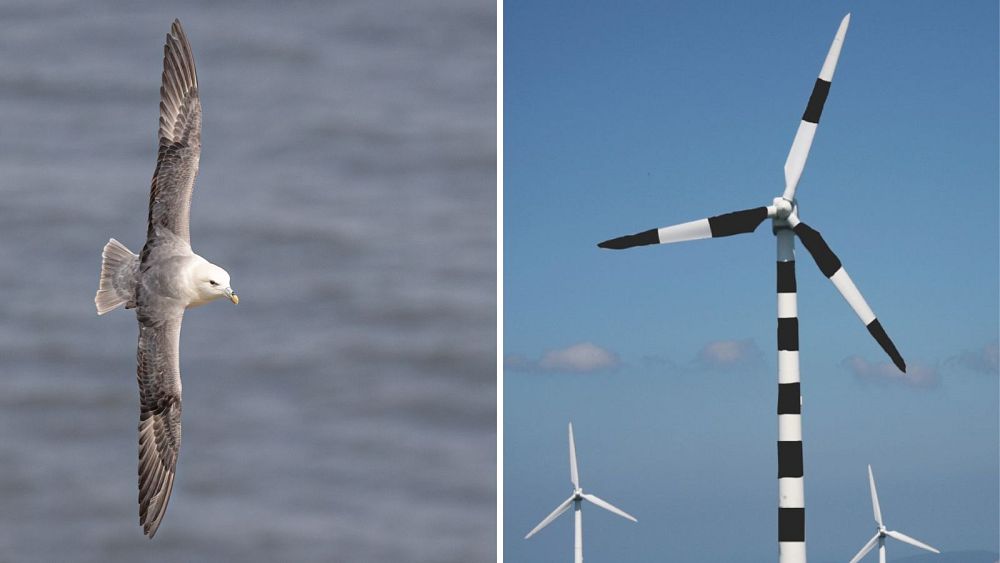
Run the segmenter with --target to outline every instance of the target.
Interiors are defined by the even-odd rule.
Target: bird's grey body
[[[145,244],[137,256],[113,238],[104,248],[100,287],[95,298],[98,313],[103,314],[123,305],[135,309],[139,327],[137,354],[137,377],[140,393],[139,449],[139,488],[140,522],[149,538],[154,536],[164,515],[172,490],[181,438],[181,383],[179,367],[179,341],[184,310],[225,296],[237,304],[238,299],[232,290],[228,273],[194,253],[190,247],[189,212],[195,176],[198,170],[200,151],[201,110],[193,54],[179,21],[175,20],[166,39],[161,91],[158,157],[150,192],[148,229]]]

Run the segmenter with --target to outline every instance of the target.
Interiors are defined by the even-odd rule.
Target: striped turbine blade
[[[836,34],[815,84],[784,166],[784,171],[786,186],[782,198],[792,201],[795,195],[796,188],[803,171],[830,88],[836,66],[850,20],[850,13],[843,19]]]
[[[830,280],[866,326],[871,334],[901,372],[906,372],[906,366],[904,360],[860,292],[843,267],[841,261],[830,248],[819,232],[800,221],[793,229],[824,275]]]
[[[752,232],[768,217],[767,207],[759,207],[715,216],[686,223],[645,231],[608,240],[598,244],[599,248],[614,249],[623,249],[639,246],[671,243],[710,238],[716,238]]]

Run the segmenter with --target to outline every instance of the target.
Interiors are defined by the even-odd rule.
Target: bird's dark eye
[[[210,280],[209,283],[213,286],[218,286],[218,283],[216,281],[212,280]]]

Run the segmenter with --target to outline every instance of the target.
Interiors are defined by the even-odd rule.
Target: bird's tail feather
[[[127,307],[134,306],[135,282],[135,277],[138,267],[139,257],[112,237],[104,247],[102,254],[102,264],[99,287],[95,297],[95,303],[98,314],[102,315],[126,303]]]

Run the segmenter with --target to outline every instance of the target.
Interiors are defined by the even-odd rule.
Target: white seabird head
[[[230,276],[224,269],[205,261],[196,265],[192,273],[192,279],[196,296],[190,306],[194,306],[206,303],[225,296],[235,304],[239,303],[239,298],[231,287]]]

